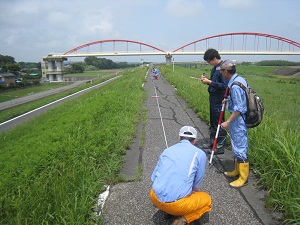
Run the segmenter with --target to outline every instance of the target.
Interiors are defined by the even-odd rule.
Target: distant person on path
[[[222,108],[222,101],[223,101],[228,81],[224,79],[220,71],[220,66],[222,62],[221,58],[218,51],[214,49],[208,49],[205,53],[203,59],[208,63],[214,67],[211,70],[210,79],[203,74],[201,78],[202,83],[208,85],[209,98],[210,108],[210,129],[209,127],[210,135],[210,143],[207,145],[203,145],[204,148],[212,148],[216,133],[221,110]],[[217,143],[217,148],[213,154],[224,154],[224,149],[223,147],[226,142],[226,131],[220,128]],[[224,122],[224,116],[223,114],[222,122]],[[211,150],[206,153],[210,154]]]
[[[221,72],[224,78],[229,81],[228,86],[230,89],[230,94],[228,98],[228,110],[230,113],[230,117],[224,122],[220,125],[224,129],[229,128],[229,132],[231,140],[232,149],[235,159],[235,169],[230,172],[225,172],[224,174],[229,177],[234,177],[239,176],[238,179],[230,183],[230,186],[235,187],[240,187],[244,185],[248,178],[249,172],[249,163],[247,154],[248,148],[248,129],[245,123],[243,116],[247,111],[247,98],[246,94],[242,88],[237,85],[232,85],[233,81],[237,81],[241,83],[246,87],[248,86],[244,78],[241,77],[236,74],[236,67],[235,62],[229,60],[225,60],[221,66]]]
[[[152,186],[150,193],[150,197],[155,206],[166,213],[166,216],[176,216],[172,224],[189,224],[193,221],[198,220],[208,220],[208,213],[211,209],[212,200],[209,194],[205,192],[200,192],[200,187],[204,178],[206,166],[206,154],[200,149],[194,146],[197,138],[197,132],[192,126],[185,126],[180,129],[179,136],[179,143],[176,144],[164,150],[160,157],[158,162],[151,176]]]
[[[153,67],[152,70],[152,76],[156,79],[158,79],[159,74],[159,70],[157,68]]]

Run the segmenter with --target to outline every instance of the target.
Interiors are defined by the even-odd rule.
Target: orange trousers
[[[151,189],[150,193],[150,197],[154,205],[161,210],[169,214],[176,216],[184,216],[188,223],[190,223],[195,220],[199,219],[203,214],[211,210],[211,205],[212,201],[210,196],[208,193],[204,192],[194,192],[190,195],[176,201],[175,202],[167,203],[159,201],[153,189]]]

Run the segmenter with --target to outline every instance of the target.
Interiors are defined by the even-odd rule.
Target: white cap
[[[179,136],[186,137],[197,138],[197,132],[193,127],[189,126],[185,126],[181,128],[179,134]]]

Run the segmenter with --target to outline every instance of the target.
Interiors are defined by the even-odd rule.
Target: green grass
[[[95,205],[95,198],[103,188],[103,185],[119,181],[118,173],[121,167],[124,153],[129,146],[136,131],[136,125],[139,119],[145,117],[142,105],[145,93],[141,86],[144,81],[144,70],[137,70],[133,72],[125,72],[123,77],[55,108],[35,119],[22,125],[11,131],[0,134],[1,149],[0,162],[0,191],[1,197],[0,224],[94,224],[99,222],[92,220],[93,216],[92,209]],[[247,79],[250,85],[258,92],[264,103],[266,111],[262,124],[255,128],[249,130],[249,154],[251,165],[259,174],[259,181],[268,191],[266,206],[283,211],[283,220],[289,224],[300,224],[300,209],[299,186],[300,175],[299,116],[299,109],[300,82],[299,78],[278,76],[272,74],[273,67],[237,66],[238,73]],[[176,66],[174,73],[171,66],[162,66],[160,69],[164,77],[177,88],[177,93],[186,98],[189,104],[204,121],[209,122],[209,108],[207,86],[189,76],[199,77],[204,72],[209,76],[210,66],[196,70]],[[45,102],[27,104],[32,108]],[[55,99],[60,96],[51,96]]]
[[[283,212],[283,219],[285,223],[296,224],[300,224],[300,187],[299,183],[300,177],[300,135],[299,131],[300,123],[300,79],[296,77],[278,76],[271,72],[277,67],[237,66],[237,73],[246,78],[248,82],[259,94],[265,106],[265,114],[262,124],[255,128],[249,130],[249,155],[251,166],[259,173],[259,181],[268,191],[266,206]],[[179,67],[175,67],[175,72],[172,72],[171,66],[164,66],[160,68],[162,73],[177,89],[177,93],[187,99],[190,107],[194,109],[198,116],[208,123],[209,121],[209,107],[207,87],[197,80],[189,78],[190,76],[199,77],[204,72],[209,76],[210,67],[206,67],[198,70]]]
[[[35,109],[44,105],[50,103],[63,97],[67,96],[84,89],[90,87],[94,85],[102,82],[111,78],[111,76],[106,76],[103,78],[98,79],[94,81],[92,82],[94,83],[87,83],[63,92],[46,97],[29,103],[4,110],[1,111],[0,118],[0,123],[8,120]],[[45,89],[40,89],[41,92]]]
[[[69,79],[78,77],[93,78],[98,78],[109,75],[115,75],[117,73],[116,70],[99,70],[97,71],[86,71],[83,73],[66,74],[64,76],[65,78],[69,78]],[[119,71],[121,71],[120,69]]]
[[[1,91],[0,94],[0,102],[3,102],[26,96],[49,90],[69,85],[69,83],[48,83],[46,84],[41,84],[40,86],[30,87],[22,89],[17,90],[5,91]]]
[[[50,110],[37,118],[20,126],[8,132],[0,134],[1,149],[0,162],[0,175],[1,179],[0,188],[0,224],[96,224],[92,210],[95,206],[96,198],[103,188],[104,184],[112,184],[117,180],[125,151],[130,145],[136,130],[136,126],[139,120],[145,94],[142,84],[144,80],[144,70],[135,70],[137,71],[124,73],[122,77],[106,85],[67,102]]]
[[[19,90],[1,91],[0,94],[0,103],[22,97],[30,95],[49,90],[65,86],[71,84],[67,82],[58,83],[56,82],[52,83],[43,83],[39,86],[24,88],[20,88]],[[95,79],[104,77],[110,75],[116,75],[115,69],[110,71],[108,70],[103,71],[99,70],[101,71],[87,71],[83,73],[70,74],[66,74],[64,75],[65,79],[67,79],[71,80],[79,78],[86,79]]]

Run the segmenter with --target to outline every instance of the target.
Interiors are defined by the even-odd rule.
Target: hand
[[[224,104],[229,100],[227,99],[223,99],[222,102],[222,104]]]
[[[229,124],[230,123],[226,121],[222,123],[221,124],[221,128],[226,130],[227,127],[228,129]]]
[[[211,80],[210,80],[204,76],[202,77],[201,78],[202,83],[207,84],[209,85],[211,82]]]

